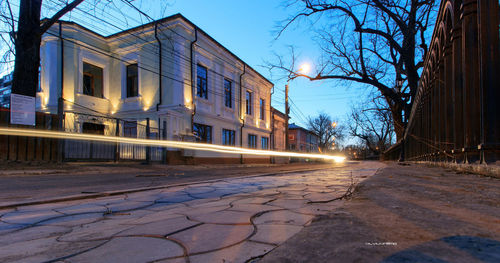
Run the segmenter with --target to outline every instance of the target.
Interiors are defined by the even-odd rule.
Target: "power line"
[[[85,45],[82,44],[70,39],[66,38],[63,37],[63,40],[71,43],[75,45],[81,46],[89,49],[102,55],[104,55],[122,62],[126,63],[129,62],[125,60],[116,56],[110,55],[103,51],[101,51],[97,48],[90,45],[89,46]],[[190,83],[189,79],[187,83],[182,80],[177,79],[147,68],[143,66],[139,65],[138,64],[138,68],[142,69],[151,73],[160,75],[161,76],[180,83],[184,85],[188,85],[191,86],[191,81]],[[218,96],[224,98],[225,98],[225,94],[223,93],[218,92],[213,89],[208,89],[207,87],[207,91],[216,97]],[[258,101],[252,103],[252,106],[256,107],[260,106],[260,102]],[[237,96],[233,96],[235,102],[239,103],[243,100],[238,99]],[[54,36],[59,37],[58,35],[50,32],[46,33]],[[69,48],[73,48],[74,50],[74,47],[68,46],[67,47]],[[266,112],[271,111],[269,110],[265,110]]]
[[[190,79],[186,79],[180,80],[164,74],[169,74],[173,75],[173,73],[166,72],[157,72],[153,69],[157,67],[149,65],[144,61],[141,61],[141,65],[138,65],[138,68],[180,83],[184,85],[192,86]],[[63,40],[89,49],[93,51],[125,63],[129,62],[125,60],[101,50],[98,48],[87,43],[83,45],[73,40],[62,37]],[[123,31],[123,29],[107,21],[97,17],[76,6],[75,11],[79,11],[85,14],[90,18],[94,18],[100,21]],[[218,92],[214,89],[207,89],[207,92],[217,97],[217,96],[225,98],[225,93]],[[127,32],[131,35],[147,43],[149,41],[131,32]],[[226,76],[211,69],[207,68],[207,71],[214,73],[224,78],[228,78]],[[185,60],[189,59],[174,51],[170,53]],[[232,96],[235,103],[240,103],[244,101],[236,96]],[[164,59],[170,62],[175,62],[170,57],[163,55],[161,59]],[[218,56],[210,52],[210,54],[218,58],[235,67],[237,65],[231,64]],[[167,27],[167,29],[187,40],[187,38]],[[251,104],[256,107],[260,105],[260,101],[255,101]],[[155,54],[159,54],[158,50],[151,47],[151,51]],[[132,5],[134,9],[135,9],[153,20],[153,19]],[[187,69],[188,65],[184,64],[178,65]],[[58,35],[50,32],[45,33],[58,37]],[[250,87],[242,85],[243,88],[247,89],[251,89]],[[132,42],[127,39],[128,43],[137,44],[137,42]],[[215,78],[216,82],[220,82],[224,79],[220,80]],[[232,83],[239,84],[239,82],[233,80]],[[54,10],[54,7],[48,6],[49,9]],[[50,0],[52,3],[57,4],[54,0]],[[199,47],[204,50],[209,51],[197,45]],[[132,3],[127,1],[128,5]],[[190,58],[188,63],[191,64]],[[223,84],[224,83],[220,83],[222,88]],[[182,63],[181,61],[177,61],[177,62]],[[80,18],[76,18],[77,21]],[[65,3],[61,0],[62,3]]]

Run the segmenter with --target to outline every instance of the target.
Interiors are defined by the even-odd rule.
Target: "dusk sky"
[[[212,1],[195,0],[171,1],[171,6],[167,7],[166,15],[181,13],[270,80],[275,84],[272,106],[284,112],[284,87],[287,80],[281,78],[280,72],[273,72],[273,76],[264,66],[267,61],[275,61],[275,54],[288,55],[290,44],[295,47],[296,53],[300,55],[299,63],[308,62],[314,69],[314,62],[321,53],[313,40],[314,34],[305,23],[292,26],[277,40],[275,40],[279,23],[293,14],[293,9],[287,9],[284,5],[285,1],[269,1],[265,0],[243,1],[216,0]],[[352,103],[361,100],[362,90],[353,86],[347,89],[334,82],[311,82],[305,79],[295,79],[290,84],[290,98],[293,103],[291,107],[292,122],[305,126],[306,117],[315,115],[323,111],[343,122]]]

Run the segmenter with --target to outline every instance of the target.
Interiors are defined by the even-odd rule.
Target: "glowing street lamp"
[[[304,63],[299,67],[298,72],[302,74],[308,74],[310,71],[311,67],[309,63]]]

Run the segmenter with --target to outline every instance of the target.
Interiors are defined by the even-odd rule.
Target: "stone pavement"
[[[500,263],[500,180],[496,178],[458,172],[452,170],[415,164],[398,165],[397,163],[387,163],[387,167],[357,185],[353,195],[343,206],[328,214],[318,216],[300,232],[263,257],[260,262],[264,263],[285,262],[371,262],[390,263],[421,262],[442,263],[446,262],[469,263]]]
[[[258,259],[303,229],[315,216],[326,214],[340,206],[343,202],[339,200],[353,183],[369,177],[385,164],[377,162],[363,162],[356,164],[347,164],[326,170],[267,176],[243,178],[227,178],[208,183],[197,183],[101,198],[26,206],[0,211],[0,262],[250,262]]]

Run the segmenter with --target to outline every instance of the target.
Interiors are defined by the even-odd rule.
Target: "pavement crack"
[[[270,200],[263,203],[261,204],[264,205],[269,205],[269,203],[271,203],[277,200],[278,200],[278,198],[274,198]]]
[[[172,232],[167,234],[163,237],[168,238],[169,238],[169,236],[185,231],[202,225],[206,223],[200,222],[200,223],[178,230]],[[186,216],[187,219],[191,221],[194,221],[190,219]]]
[[[183,249],[183,256],[173,257],[165,258],[153,261],[151,262],[157,262],[165,260],[170,259],[180,258],[183,257],[186,263],[190,263],[189,255],[187,247],[181,241],[171,237],[166,236],[165,239],[177,244],[178,245]]]

